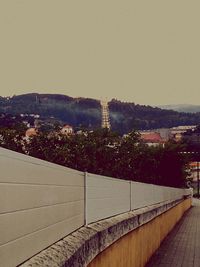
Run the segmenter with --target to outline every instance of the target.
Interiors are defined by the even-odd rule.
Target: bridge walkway
[[[146,267],[200,267],[200,200],[194,199],[192,208],[187,212],[180,221],[162,243],[160,247],[150,260]]]

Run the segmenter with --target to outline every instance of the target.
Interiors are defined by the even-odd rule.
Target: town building
[[[197,126],[195,125],[189,125],[187,126],[179,126],[170,128],[170,131],[173,139],[178,142],[181,141],[182,138],[184,133],[186,133],[188,130],[193,131],[195,130]]]
[[[64,125],[62,129],[61,130],[61,134],[66,135],[70,135],[74,133],[73,128],[72,126],[68,125]]]
[[[149,146],[157,146],[162,145],[163,147],[166,141],[161,137],[160,133],[151,131],[142,131],[141,133],[140,131],[141,139],[142,141]]]
[[[35,128],[30,128],[26,130],[25,137],[28,139],[33,136],[36,136],[37,134],[37,129]]]

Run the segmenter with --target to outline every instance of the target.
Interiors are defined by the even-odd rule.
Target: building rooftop
[[[162,139],[160,134],[155,132],[148,132],[144,133],[141,133],[141,139],[146,142],[161,143],[163,142],[163,139]]]

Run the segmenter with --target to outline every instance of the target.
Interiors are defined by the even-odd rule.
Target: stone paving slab
[[[167,266],[174,267],[200,267],[200,200],[194,199],[193,202],[193,207],[188,211],[186,213],[180,221],[162,243],[160,247],[150,260],[146,267],[169,267]]]

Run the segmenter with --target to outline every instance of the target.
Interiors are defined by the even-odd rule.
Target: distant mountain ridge
[[[200,105],[184,104],[179,104],[175,105],[162,105],[156,106],[162,109],[172,110],[180,112],[193,113],[195,113],[200,112]]]
[[[101,127],[101,105],[99,100],[88,98],[74,98],[69,96],[57,94],[45,94],[32,93],[28,94],[19,95],[7,98],[5,97],[0,97],[0,113],[20,114],[23,113],[34,114],[38,114],[43,117],[53,117],[63,122],[78,128],[83,127],[92,129]],[[109,102],[110,118],[112,130],[116,131],[122,134],[130,132],[133,129],[146,129],[167,128],[180,125],[195,125],[200,124],[200,113],[193,114],[161,109],[161,108],[135,104],[135,103],[122,102],[118,100],[114,99]]]

